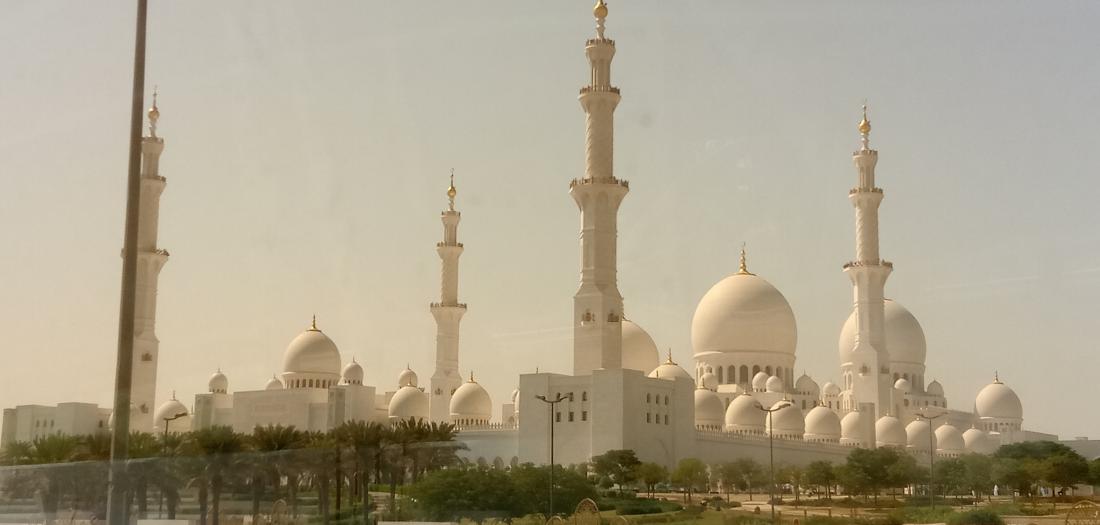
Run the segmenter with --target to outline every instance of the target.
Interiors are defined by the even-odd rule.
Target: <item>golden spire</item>
[[[747,263],[745,245],[743,242],[740,252],[739,265],[739,269],[737,274],[742,275],[755,275],[747,270]]]
[[[605,22],[608,12],[607,3],[603,0],[598,0],[593,8],[593,13],[597,21],[597,37],[604,40]]]
[[[672,353],[671,348],[669,348],[667,354],[667,359],[665,364],[669,364],[676,365],[676,364],[672,359]]]
[[[156,137],[156,127],[160,114],[157,104],[158,88],[154,86],[152,106],[148,111],[148,116],[150,123],[150,134],[152,137]]]
[[[858,126],[858,129],[861,135],[862,145],[862,150],[869,150],[869,134],[871,130],[871,125],[869,120],[867,117],[867,106],[865,102],[862,107],[863,112],[863,116]]]
[[[318,327],[317,326],[316,319],[316,315],[314,314],[312,318],[311,327],[307,330],[310,331],[315,331],[319,332],[320,331]]]
[[[471,368],[470,373],[470,374],[468,382],[471,383],[475,383],[473,370]]]
[[[450,210],[454,211],[454,204],[457,191],[454,185],[454,170],[452,167],[450,177],[450,184],[447,191],[447,195],[449,200],[449,204]]]
[[[996,370],[995,372],[995,376],[994,383],[997,384],[1001,384],[1001,382],[999,379],[999,374]]]

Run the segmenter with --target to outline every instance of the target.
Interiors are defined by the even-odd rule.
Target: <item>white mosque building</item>
[[[211,376],[206,393],[195,395],[192,412],[174,396],[152,411],[158,346],[154,335],[156,276],[169,255],[156,245],[157,198],[165,184],[157,169],[164,142],[156,134],[157,108],[150,109],[150,137],[145,138],[143,186],[152,198],[142,200],[142,274],[135,370],[135,429],[181,431],[225,424],[245,433],[259,425],[280,424],[320,432],[352,420],[383,422],[412,418],[455,424],[469,460],[499,466],[521,462],[546,463],[550,457],[550,425],[554,425],[554,457],[559,463],[579,463],[610,449],[634,449],[643,460],[672,465],[686,456],[714,462],[745,456],[766,459],[770,437],[786,462],[803,463],[819,459],[842,461],[852,447],[898,447],[926,459],[932,451],[947,458],[969,452],[990,453],[1000,444],[1041,439],[1057,440],[1057,436],[1024,430],[1022,402],[997,376],[978,392],[971,411],[950,406],[938,381],[926,381],[926,339],[917,318],[897,301],[886,299],[883,288],[894,266],[879,254],[878,209],[884,194],[874,178],[878,152],[870,148],[870,123],[865,112],[858,128],[862,140],[852,158],[859,176],[847,195],[856,212],[856,254],[843,268],[853,285],[853,309],[838,338],[841,384],[821,383],[805,374],[795,378],[797,335],[795,314],[783,294],[764,278],[751,272],[743,249],[738,270],[717,282],[699,300],[690,329],[695,362],[690,372],[667,357],[662,361],[652,337],[626,316],[617,281],[617,211],[631,186],[613,172],[614,111],[621,97],[609,74],[617,44],[605,36],[606,4],[599,0],[594,9],[597,33],[584,45],[592,76],[578,97],[586,117],[586,171],[568,184],[581,215],[581,283],[573,299],[573,374],[539,373],[519,375],[518,387],[495,412],[491,395],[473,377],[463,378],[459,366],[459,326],[467,307],[458,298],[458,262],[463,251],[453,176],[442,215],[443,239],[435,246],[441,261],[441,298],[428,307],[437,324],[435,369],[424,387],[413,370],[401,370],[392,388],[363,385],[363,368],[353,360],[346,364],[338,348],[314,321],[285,348],[283,366],[260,389],[231,390],[228,376],[219,370]],[[28,439],[49,432],[89,433],[108,424],[109,411],[89,404],[69,403],[56,406],[25,405],[4,411],[2,442]],[[563,399],[551,408],[539,398]],[[768,419],[764,408],[778,409]]]

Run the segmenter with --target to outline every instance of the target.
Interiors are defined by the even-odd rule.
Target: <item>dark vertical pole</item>
[[[554,410],[557,402],[547,403],[550,410],[550,417],[549,421],[550,427],[550,461],[549,484],[549,505],[550,511],[549,517],[554,515],[553,499],[554,493],[554,466],[555,462],[554,457],[554,428],[555,424],[554,417]]]
[[[775,489],[774,448],[773,444],[774,434],[774,427],[772,423],[772,415],[774,409],[767,411],[768,421],[769,447],[770,465],[770,488],[769,492],[770,496],[771,520],[774,524],[776,519],[775,502]]]
[[[930,456],[929,489],[931,500],[931,509],[935,510],[934,469],[934,460],[935,452],[934,437],[932,427],[932,418],[927,419],[929,430]]]
[[[125,525],[126,513],[126,489],[125,474],[130,426],[130,416],[134,331],[137,252],[137,240],[139,221],[141,141],[145,63],[147,0],[137,0],[137,7],[129,148],[127,190],[121,290],[114,406],[113,411],[114,420],[111,446],[108,503],[108,525]]]

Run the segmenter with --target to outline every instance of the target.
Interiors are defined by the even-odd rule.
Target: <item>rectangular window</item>
[[[582,411],[581,417],[581,421],[587,421],[587,411]]]
[[[669,418],[668,414],[665,414],[664,417],[664,424],[667,425],[669,424]]]
[[[574,413],[575,412],[572,411],[568,412],[568,420],[569,422],[573,422],[574,420]]]
[[[646,416],[646,421],[647,423],[651,423],[651,413],[647,413]]]
[[[561,412],[556,412],[555,417],[555,421],[557,422],[561,422]]]

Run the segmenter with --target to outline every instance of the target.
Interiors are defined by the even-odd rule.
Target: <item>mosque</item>
[[[739,268],[703,293],[692,319],[691,338],[695,360],[690,372],[667,356],[662,360],[655,343],[642,327],[627,318],[617,282],[617,212],[631,185],[613,173],[614,112],[622,96],[610,79],[616,43],[604,35],[608,6],[601,0],[595,5],[596,33],[584,45],[592,76],[577,97],[586,116],[586,173],[568,183],[582,219],[580,285],[573,299],[573,374],[541,373],[519,375],[519,387],[494,409],[492,398],[473,376],[463,377],[459,365],[459,327],[468,306],[458,300],[458,266],[464,247],[457,237],[460,220],[453,177],[441,215],[442,239],[435,247],[441,262],[441,296],[428,307],[437,324],[435,369],[424,386],[413,369],[400,371],[392,388],[363,385],[363,368],[353,360],[345,363],[338,348],[314,320],[285,350],[283,367],[259,389],[231,390],[228,376],[219,370],[210,378],[207,392],[195,396],[192,410],[174,396],[153,411],[158,343],[154,333],[157,277],[169,254],[157,246],[158,198],[166,182],[158,173],[164,140],[156,135],[156,97],[149,113],[150,133],[143,143],[143,187],[137,342],[132,420],[135,429],[179,432],[224,424],[246,433],[258,425],[279,424],[320,432],[350,420],[384,422],[411,418],[455,424],[467,449],[461,453],[472,462],[500,467],[521,462],[548,463],[551,456],[550,425],[554,425],[553,453],[556,463],[579,463],[610,449],[634,449],[641,459],[671,466],[688,456],[711,463],[737,457],[767,458],[770,438],[783,460],[799,464],[819,459],[842,461],[853,447],[898,447],[925,459],[933,453],[947,458],[969,452],[990,453],[1001,444],[1032,440],[1057,440],[1058,436],[1025,430],[1020,397],[996,376],[978,392],[971,411],[949,405],[940,382],[926,380],[926,339],[918,319],[897,301],[885,298],[884,287],[894,266],[879,254],[878,209],[885,193],[874,177],[878,154],[870,145],[871,125],[864,108],[858,149],[852,156],[858,178],[847,196],[856,213],[856,257],[842,267],[853,286],[853,308],[838,337],[840,384],[820,383],[806,374],[795,377],[797,334],[795,314],[783,294],[764,278],[750,271],[743,248]],[[4,410],[2,441],[25,440],[51,432],[87,433],[110,425],[110,411],[90,404],[68,403],[55,406],[27,405]]]

